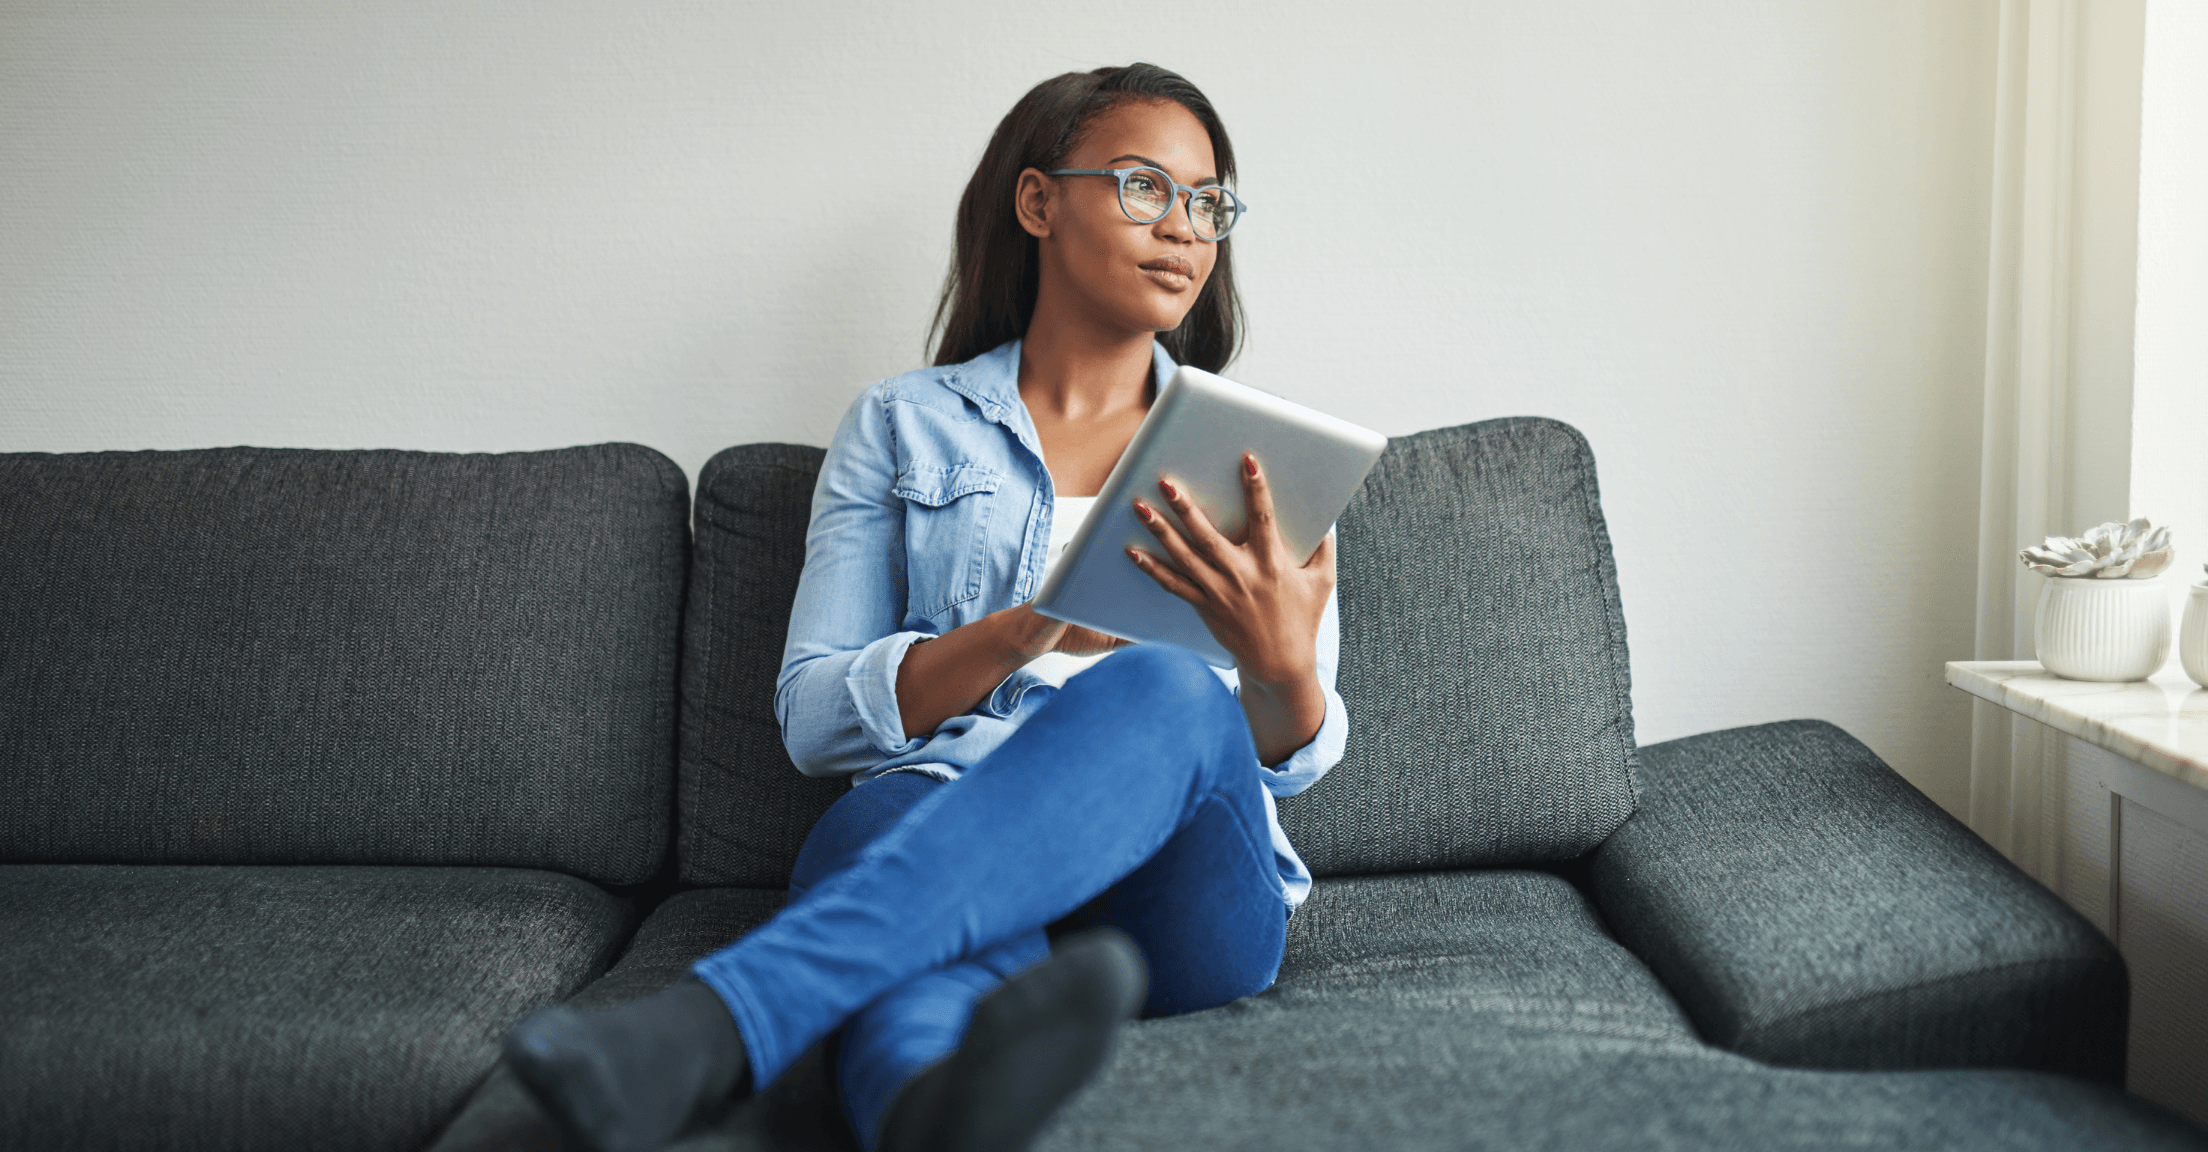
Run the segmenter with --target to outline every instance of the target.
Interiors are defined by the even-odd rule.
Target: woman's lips
[[[1167,256],[1145,262],[1139,266],[1150,274],[1150,278],[1170,288],[1177,290],[1187,287],[1193,281],[1195,270],[1193,264],[1181,257]]]

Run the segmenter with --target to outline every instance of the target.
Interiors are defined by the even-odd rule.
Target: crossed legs
[[[1044,927],[1114,927],[1134,938],[1153,971],[1147,1003],[1153,1013],[1195,1010],[1262,990],[1277,972],[1286,924],[1254,753],[1240,707],[1205,665],[1177,649],[1136,647],[1073,679],[990,757],[950,785],[892,775],[857,787],[817,827],[795,882],[801,893],[770,923],[694,965],[693,972],[726,1008],[745,1068],[735,1083],[766,1084],[812,1043],[848,1022],[842,1073],[853,1119],[871,1146],[884,1136],[877,1129],[927,1068],[973,1065],[949,1059],[979,1025],[963,1019],[1006,978],[1044,959]],[[559,1062],[529,1054],[527,1022],[508,1041],[519,1072],[557,1114],[575,1097],[623,1094],[611,1081],[626,1056]],[[1064,999],[1048,981],[1023,976],[1022,1003]],[[674,1133],[678,1116],[625,1138],[645,1147]],[[992,1028],[1017,1027],[1018,1011],[991,1012]],[[552,1072],[533,1078],[522,1065],[532,1059]]]
[[[1147,1014],[1162,1015],[1214,1007],[1270,986],[1280,964],[1286,918],[1264,823],[1251,831],[1228,805],[1207,804],[1149,860],[1053,927],[1062,935],[1099,926],[1118,928],[1135,940],[1149,964]],[[1038,927],[945,967],[919,974],[881,994],[849,1019],[843,1032],[838,1073],[844,1107],[864,1147],[875,1149],[881,1121],[898,1090],[960,1045],[975,1003],[1008,978],[1041,962],[1050,954],[1045,933]],[[862,849],[935,788],[952,786],[915,773],[898,773],[855,788],[822,818],[800,856],[793,877],[793,902],[809,887],[851,863]]]

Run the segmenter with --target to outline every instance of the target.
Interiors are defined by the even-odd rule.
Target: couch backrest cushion
[[[1317,875],[1528,863],[1577,857],[1599,845],[1633,811],[1635,762],[1624,624],[1591,451],[1576,429],[1553,420],[1511,417],[1395,438],[1341,521],[1338,574],[1343,649],[1338,681],[1352,724],[1346,758],[1312,790],[1282,803],[1283,826]]]
[[[848,780],[811,778],[800,774],[784,748],[772,702],[790,613],[804,558],[812,495],[824,450],[780,443],[732,447],[715,455],[700,473],[696,501],[694,554],[685,627],[677,831],[678,870],[684,883],[776,888],[785,885],[807,833],[827,807],[849,790]]]
[[[679,470],[658,453],[629,444],[493,455],[238,449],[0,456],[0,859],[105,862],[463,864],[549,867],[611,884],[644,881],[664,858],[670,815],[679,616],[686,565],[686,487]]]

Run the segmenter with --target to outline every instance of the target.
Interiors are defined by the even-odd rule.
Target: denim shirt
[[[988,756],[1056,691],[1042,676],[1023,668],[1006,677],[974,711],[951,718],[923,737],[906,738],[895,689],[899,665],[910,645],[1031,599],[1039,588],[1050,542],[1054,492],[1034,426],[1016,386],[1021,344],[1015,340],[964,364],[915,371],[872,385],[851,404],[832,440],[815,488],[806,551],[776,690],[776,712],[787,750],[800,770],[811,776],[853,775],[862,782],[892,771],[921,771],[948,781]],[[1317,673],[1326,698],[1323,722],[1312,740],[1276,767],[1253,765],[1267,793],[1267,811],[1285,899],[1292,909],[1309,893],[1311,875],[1279,826],[1272,798],[1302,792],[1342,758],[1348,721],[1334,684],[1339,653],[1338,606],[1330,594],[1317,637]],[[1154,345],[1156,381],[1167,381],[1178,366]],[[1239,689],[1234,670],[1218,670],[1230,689]]]

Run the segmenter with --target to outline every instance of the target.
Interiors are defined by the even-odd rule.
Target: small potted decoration
[[[2041,546],[2024,548],[2018,555],[2028,568],[2048,576],[2039,601],[2036,622],[2036,645],[2041,663],[2052,673],[2070,679],[2110,682],[2142,680],[2154,674],[2168,657],[2171,639],[2169,602],[2157,577],[2175,557],[2167,527],[2155,528],[2143,517],[2127,523],[2104,523],[2077,537],[2049,537]]]
[[[2208,688],[2208,580],[2192,583],[2189,588],[2183,619],[2179,646],[2182,665],[2188,676],[2197,684]]]

